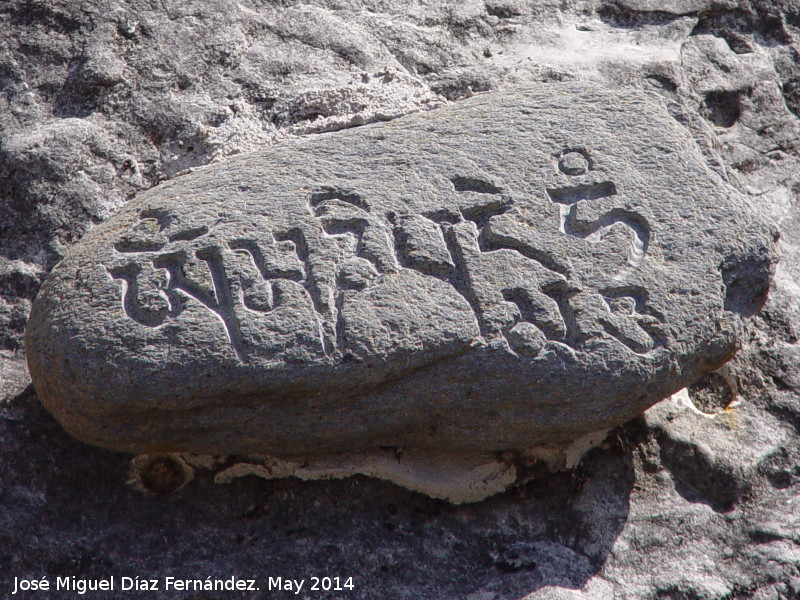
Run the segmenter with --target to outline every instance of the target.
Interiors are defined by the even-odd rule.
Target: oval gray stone
[[[568,83],[477,96],[447,107],[382,124],[308,138],[198,170],[143,193],[73,247],[45,282],[33,307],[26,342],[31,374],[40,399],[70,433],[87,442],[130,452],[266,453],[287,456],[397,446],[456,451],[502,451],[573,440],[586,433],[619,425],[728,359],[737,348],[742,322],[764,299],[774,265],[775,231],[750,213],[743,197],[709,169],[689,134],[671,118],[657,97],[634,91],[611,92]]]

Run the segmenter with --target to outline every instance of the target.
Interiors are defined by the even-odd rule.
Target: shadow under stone
[[[626,521],[634,474],[631,456],[619,445],[591,452],[576,470],[541,477],[506,493],[472,505],[455,506],[408,491],[392,484],[359,476],[337,481],[264,480],[256,477],[241,478],[228,485],[214,485],[207,470],[172,495],[146,495],[125,484],[131,456],[85,445],[68,436],[44,409],[30,388],[0,408],[0,584],[9,591],[15,578],[47,578],[52,583],[49,598],[75,598],[75,591],[54,591],[57,576],[85,579],[115,578],[116,598],[298,598],[305,593],[315,598],[379,599],[461,599],[478,590],[495,600],[518,598],[550,584],[579,590],[599,570]],[[184,579],[254,579],[258,592],[210,592],[164,589],[165,577]],[[120,590],[121,577],[159,580],[159,590]],[[343,587],[352,576],[353,589],[310,591],[314,579]],[[300,595],[287,582],[305,580]]]

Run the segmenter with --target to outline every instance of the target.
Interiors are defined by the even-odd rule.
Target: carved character
[[[577,180],[571,185],[545,188],[550,201],[559,205],[561,233],[598,243],[617,223],[628,229],[631,239],[631,247],[628,261],[631,266],[635,267],[639,265],[646,254],[650,240],[650,227],[645,218],[635,212],[621,208],[612,208],[593,218],[581,218],[580,214],[588,202],[607,198],[618,195],[615,182],[603,180],[599,181],[592,179],[593,162],[588,152],[582,149],[571,148],[562,151],[558,164],[559,171]]]

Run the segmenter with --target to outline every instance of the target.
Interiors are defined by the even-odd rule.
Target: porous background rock
[[[720,1],[430,2],[86,2],[11,0],[0,7],[0,371],[0,582],[6,595],[11,578],[78,575],[297,577],[353,575],[356,591],[317,596],[367,598],[633,598],[772,599],[800,597],[800,168],[800,4],[789,0]],[[355,478],[327,483],[236,478],[230,486],[214,486],[206,469],[169,496],[146,495],[125,483],[131,457],[82,445],[62,432],[28,386],[21,346],[29,306],[44,276],[72,243],[123,205],[131,196],[187,169],[289,138],[424,110],[486,90],[561,80],[592,80],[608,87],[652,89],[663,95],[673,115],[697,140],[712,168],[748,194],[754,207],[780,223],[782,259],[765,309],[752,325],[747,342],[724,374],[710,375],[613,433],[574,470],[536,477],[513,491],[476,505],[453,507],[374,480]],[[144,480],[152,490],[169,491],[182,482],[182,470],[155,461]]]

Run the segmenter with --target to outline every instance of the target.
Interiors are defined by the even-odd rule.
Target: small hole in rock
[[[713,91],[708,93],[705,98],[705,106],[707,114],[707,118],[715,125],[720,127],[729,128],[733,126],[738,120],[741,114],[741,91]]]
[[[733,391],[727,381],[720,375],[716,373],[707,373],[689,387],[688,392],[691,399],[694,404],[700,411],[711,414],[719,412],[729,405],[733,401],[734,397]]]
[[[182,462],[176,457],[168,455],[161,455],[153,458],[141,468],[139,478],[142,485],[145,489],[153,493],[161,495],[166,495],[175,491],[185,484],[188,478],[188,474],[186,469]]]

